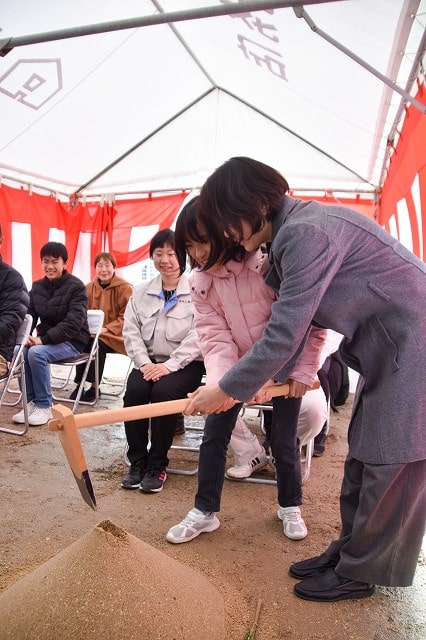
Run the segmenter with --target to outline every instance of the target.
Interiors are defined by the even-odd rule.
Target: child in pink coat
[[[269,317],[275,294],[265,283],[262,276],[268,267],[267,256],[260,251],[246,253],[242,248],[228,242],[225,237],[211,237],[198,223],[195,198],[183,208],[176,225],[176,251],[178,255],[187,251],[194,268],[191,278],[191,295],[195,309],[195,323],[209,383],[216,382],[258,340]],[[319,329],[312,329],[308,342],[289,379],[295,381],[299,398],[274,398],[271,446],[277,472],[278,516],[283,522],[284,534],[293,540],[303,539],[308,533],[300,511],[302,500],[300,454],[296,430],[302,396],[313,383],[319,368],[319,359],[326,332]],[[209,415],[206,419],[203,441],[200,447],[198,489],[195,499],[195,508],[190,511],[183,521],[169,530],[167,540],[174,543],[188,542],[203,532],[215,531],[220,525],[216,514],[219,510],[225,470],[226,452],[242,404],[236,404],[224,413]],[[212,252],[216,259],[214,266],[207,271],[202,270]]]

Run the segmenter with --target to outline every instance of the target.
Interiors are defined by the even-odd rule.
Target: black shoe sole
[[[160,488],[152,489],[146,489],[141,486],[140,485],[140,490],[145,493],[157,493],[162,491],[164,486],[164,483]]]
[[[326,450],[320,451],[315,451],[315,448],[313,452],[313,457],[322,457],[324,455],[325,451]]]
[[[122,488],[132,490],[140,488],[140,482],[139,484],[131,485],[126,485],[122,483],[120,485]]]
[[[297,584],[294,588],[294,592],[296,596],[302,599],[311,601],[320,602],[333,602],[350,599],[360,599],[372,596],[375,592],[375,585],[364,591],[357,591],[337,594],[333,597],[328,597],[320,595],[316,597],[314,594],[310,595],[301,593],[296,590]]]

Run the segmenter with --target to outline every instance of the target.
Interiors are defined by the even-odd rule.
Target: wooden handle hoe
[[[156,417],[184,412],[190,403],[190,398],[181,399],[130,407],[124,407],[116,409],[98,411],[74,415],[70,408],[60,404],[54,405],[52,409],[53,418],[48,422],[49,430],[57,432],[66,457],[71,468],[82,496],[86,503],[96,510],[96,500],[92,484],[89,475],[86,462],[77,429],[103,425],[117,422]],[[287,395],[289,390],[289,384],[270,386],[270,392],[272,397]],[[311,387],[317,388],[318,384]]]

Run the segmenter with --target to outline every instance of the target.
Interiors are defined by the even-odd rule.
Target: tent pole
[[[126,29],[205,18],[243,13],[249,11],[258,11],[279,8],[291,8],[298,4],[293,0],[244,0],[240,2],[235,2],[180,11],[156,14],[134,18],[81,26],[41,33],[7,38],[0,38],[0,56],[4,56],[16,47],[77,37]],[[305,0],[304,4],[319,4],[332,2],[337,0]]]
[[[388,136],[387,145],[383,161],[379,184],[383,185],[389,159],[395,140],[398,125],[402,117],[404,110],[405,103],[402,100],[396,115]],[[408,92],[413,85],[418,75],[418,70],[423,56],[426,50],[426,31],[423,35],[418,51],[411,69],[410,78],[406,86]]]
[[[294,12],[298,18],[303,18],[310,28],[321,37],[359,64],[396,92],[400,94],[406,101],[412,104],[423,113],[426,113],[426,106],[411,96],[408,92],[401,88],[393,81],[388,78],[365,61],[356,54],[337,41],[332,37],[317,27],[315,23],[305,11],[303,6],[294,6]]]

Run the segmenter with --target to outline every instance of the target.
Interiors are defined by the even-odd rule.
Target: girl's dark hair
[[[182,209],[176,221],[175,234],[175,248],[179,261],[186,258],[186,244],[191,241],[201,243],[208,241],[210,242],[210,253],[208,261],[204,268],[207,269],[216,264],[224,264],[229,260],[234,260],[241,261],[245,253],[244,247],[228,240],[223,233],[213,226],[208,226],[200,220],[200,215],[198,207],[199,196],[197,196],[187,203]],[[197,262],[189,256],[189,261],[191,268],[199,266]]]
[[[57,242],[52,241],[44,244],[40,251],[40,259],[42,259],[46,256],[51,256],[55,258],[62,258],[65,264],[68,260],[68,252],[64,244]]]
[[[175,241],[175,232],[170,229],[162,229],[155,234],[151,239],[149,252],[150,258],[152,258],[155,250],[158,248],[161,248],[167,245],[169,246],[176,252]],[[176,254],[179,264],[180,271],[181,275],[184,271],[186,266],[186,259],[182,263],[178,255]]]
[[[272,220],[276,215],[280,207],[283,197],[289,191],[289,185],[283,176],[277,171],[271,167],[248,157],[232,157],[213,172],[202,187],[198,205],[204,226],[210,231],[212,224],[223,232],[239,235],[240,240],[243,235],[241,221],[246,221],[251,227],[253,233],[260,231],[266,220]]]
[[[99,262],[103,259],[111,262],[114,268],[116,268],[116,259],[114,255],[108,252],[100,252],[95,256],[94,263],[95,268]]]

